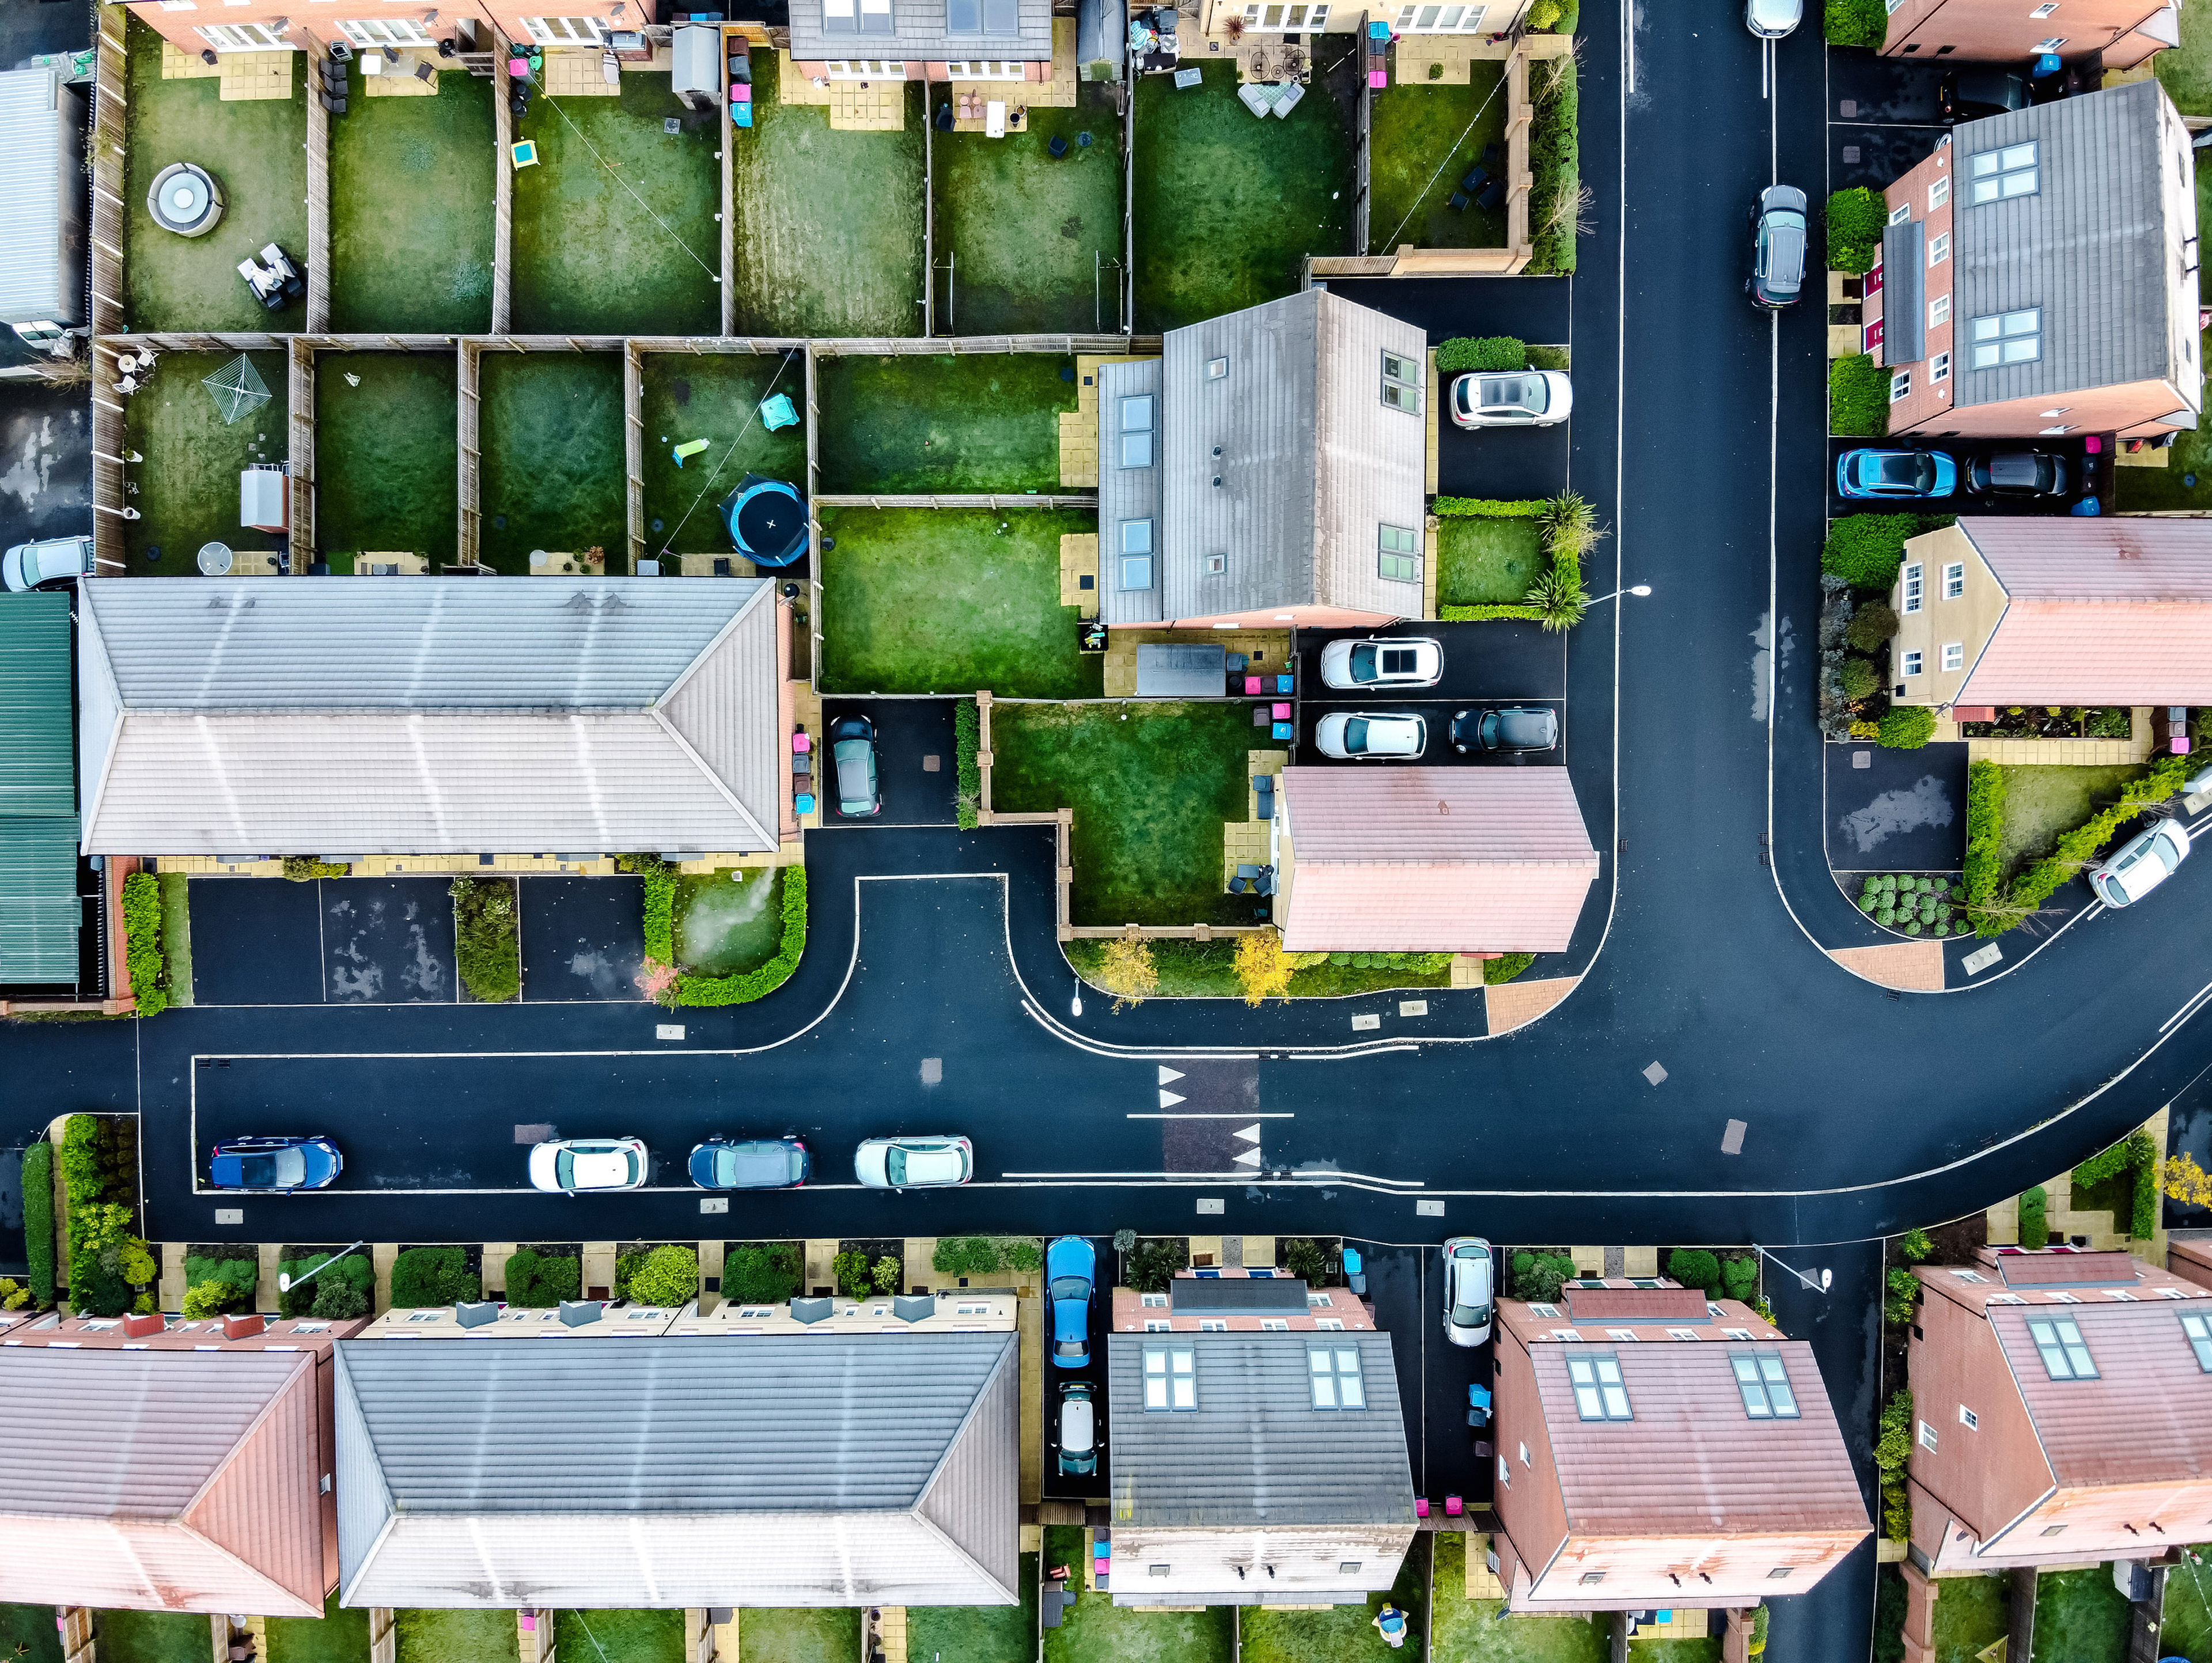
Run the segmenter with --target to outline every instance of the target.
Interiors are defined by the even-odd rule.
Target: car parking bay
[[[1526,701],[1513,701],[1510,707],[1495,701],[1437,701],[1432,698],[1380,694],[1331,703],[1305,703],[1299,708],[1297,761],[1300,764],[1376,768],[1407,765],[1409,759],[1334,758],[1323,755],[1315,742],[1315,729],[1331,710],[1385,713],[1415,713],[1424,718],[1427,727],[1425,747],[1417,762],[1423,766],[1559,766],[1565,762],[1565,719],[1564,701],[1552,701],[1533,706]],[[1449,738],[1452,719],[1460,713],[1503,708],[1551,708],[1559,718],[1560,743],[1547,752],[1486,753],[1472,745],[1463,752],[1455,750]]]
[[[1410,695],[1426,701],[1535,702],[1564,700],[1566,689],[1566,634],[1545,631],[1537,623],[1511,619],[1457,623],[1414,620],[1382,629],[1316,631],[1300,630],[1297,637],[1297,684],[1303,703],[1371,702],[1376,694],[1327,688],[1321,680],[1320,659],[1328,643],[1337,639],[1436,639],[1443,649],[1443,677],[1434,688],[1419,689]]]
[[[1083,1501],[1106,1495],[1110,1452],[1107,1344],[1113,1329],[1113,1261],[1110,1238],[1087,1238],[1097,1254],[1098,1272],[1088,1310],[1089,1356],[1081,1368],[1062,1368],[1052,1356],[1053,1313],[1048,1298],[1043,1313],[1042,1496],[1049,1499]],[[1093,1445],[1097,1459],[1096,1472],[1085,1474],[1065,1474],[1060,1469],[1062,1387],[1085,1382],[1092,1387]]]
[[[1869,513],[1920,513],[2000,516],[2069,515],[2084,499],[2096,500],[2100,514],[2112,513],[2114,446],[2110,435],[2047,436],[2031,439],[1943,440],[1917,439],[1910,434],[1890,439],[1830,438],[1826,483],[1829,516]],[[1845,498],[1838,489],[1837,467],[1845,452],[1861,449],[1918,451],[1949,455],[1956,466],[1957,488],[1943,497],[1879,496]],[[2065,463],[2067,489],[2059,495],[2039,497],[1996,492],[1978,492],[1970,488],[1969,476],[1972,466],[2000,453],[2045,452]]]
[[[823,710],[823,732],[817,764],[825,824],[881,825],[954,824],[956,818],[957,771],[953,699],[826,699]],[[874,726],[881,811],[872,816],[843,814],[835,773],[834,750],[838,723],[849,717],[864,718]]]

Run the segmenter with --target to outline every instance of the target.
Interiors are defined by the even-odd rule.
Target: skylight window
[[[1559,1313],[1555,1304],[1540,1303],[1530,1303],[1528,1309],[1533,1315],[1547,1319],[1556,1319]]]
[[[1364,1410],[1365,1405],[1360,1354],[1355,1346],[1309,1350],[1310,1382],[1313,1407],[1317,1410]]]
[[[1616,1355],[1607,1351],[1572,1355],[1566,1359],[1570,1380],[1574,1390],[1579,1417],[1584,1420],[1628,1420],[1633,1417]]]
[[[1771,1351],[1741,1352],[1730,1353],[1730,1363],[1748,1417],[1757,1419],[1798,1419],[1799,1408],[1786,1375],[1783,1357]]]
[[[1194,1350],[1190,1346],[1147,1347],[1144,1350],[1145,1410],[1148,1412],[1195,1411]]]
[[[2203,1314],[2186,1313],[2179,1314],[2181,1326],[2191,1345],[2202,1369],[2212,1373],[2212,1324]]]
[[[1382,354],[1381,399],[1387,408],[1419,414],[1423,379],[1420,364],[1412,359],[1386,351]]]
[[[2037,143],[2033,141],[1979,153],[1968,158],[1969,202],[1976,205],[2036,193],[2039,187]]]
[[[2100,1375],[2075,1319],[2069,1317],[2028,1319],[2027,1328],[2051,1380],[2095,1379]]]
[[[1125,469],[1146,469],[1153,466],[1154,411],[1155,399],[1150,395],[1122,397],[1120,401],[1120,465]]]

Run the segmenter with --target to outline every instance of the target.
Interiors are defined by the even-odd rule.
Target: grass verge
[[[1200,943],[1172,938],[1152,941],[1153,966],[1160,981],[1156,997],[1242,997],[1243,990],[1234,973],[1235,940]],[[1330,963],[1294,971],[1288,992],[1291,998],[1348,996],[1415,987],[1442,987],[1449,986],[1449,966],[1436,971],[1405,967],[1364,968]],[[1094,938],[1066,943],[1064,951],[1076,972],[1091,980],[1103,956],[1106,942]]]
[[[626,505],[623,440],[623,367],[613,355],[485,354],[481,367],[483,460],[480,549],[484,561],[508,574],[526,574],[534,548],[554,554],[582,553],[596,546],[607,551],[607,571],[617,574],[626,567]]]
[[[2005,805],[1998,859],[2001,875],[2007,877],[2053,852],[2058,836],[2088,820],[2098,810],[2118,800],[2125,783],[2142,777],[2147,770],[2134,765],[2096,766],[2004,766]]]
[[[775,392],[791,395],[794,408],[805,405],[804,371],[797,356],[657,353],[644,356],[641,379],[647,547],[660,553],[729,554],[733,547],[717,506],[750,471],[804,487],[805,432],[803,422],[770,432],[757,416],[757,405]],[[673,458],[674,446],[702,438],[709,440],[709,448],[678,464]]]
[[[489,331],[494,273],[495,170],[498,165],[493,82],[456,68],[440,71],[435,96],[367,97],[358,65],[349,70],[349,115],[330,123],[331,327],[338,331],[482,333]]]
[[[239,474],[249,462],[282,462],[288,456],[289,391],[285,355],[277,351],[246,355],[271,396],[269,403],[227,425],[203,379],[234,361],[235,353],[176,352],[160,355],[149,383],[129,400],[125,422],[129,445],[147,458],[131,470],[139,492],[131,501],[142,517],[125,525],[128,575],[198,576],[196,553],[205,542],[222,542],[235,551],[234,571],[270,573],[266,552],[286,547],[284,535],[244,530],[239,520]]]
[[[1389,1655],[1409,1663],[1423,1663],[1429,1601],[1430,1545],[1437,1538],[1430,1533],[1416,1533],[1389,1594],[1370,1593],[1364,1604],[1338,1605],[1326,1611],[1290,1611],[1251,1607],[1243,1613],[1239,1663],[1338,1663],[1338,1660],[1370,1654],[1383,1655],[1380,1634],[1371,1626],[1386,1601],[1407,1615],[1408,1633],[1403,1645]]]
[[[188,878],[182,873],[158,874],[161,924],[161,930],[169,1004],[187,1007],[193,1004],[191,948],[189,915]]]
[[[1438,519],[1438,604],[1519,604],[1549,564],[1541,524],[1535,519],[1445,516]]]
[[[1057,490],[1060,478],[1058,413],[1078,408],[1072,359],[1054,353],[881,358],[835,355],[817,362],[817,401],[821,410],[820,489],[829,493],[949,494]]]
[[[944,1608],[908,1608],[908,1656],[910,1660],[950,1657],[962,1663],[1030,1663],[1036,1654],[1039,1554],[1020,1554],[1020,1605],[1011,1606],[970,1606]]]
[[[368,1609],[340,1607],[337,1592],[327,1596],[322,1618],[268,1618],[265,1624],[267,1663],[368,1663],[371,1655]]]
[[[1505,116],[1502,63],[1480,61],[1471,64],[1472,81],[1465,85],[1397,83],[1374,95],[1370,129],[1370,253],[1387,253],[1405,242],[1425,248],[1503,247],[1505,235],[1504,206],[1488,211],[1470,202],[1463,210],[1453,210],[1449,201],[1489,143],[1503,143]],[[1501,178],[1505,171],[1502,161],[1488,170]]]
[[[441,561],[454,559],[458,546],[457,369],[453,354],[362,353],[319,355],[315,379],[318,470],[316,507],[317,547],[326,554],[408,552]],[[430,103],[428,100],[392,99],[380,103]]]

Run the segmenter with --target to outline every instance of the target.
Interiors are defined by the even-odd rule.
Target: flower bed
[[[1964,915],[1967,893],[1954,874],[1883,873],[1866,877],[1856,904],[1875,923],[1908,937],[1942,938],[1968,933],[1971,927]]]
[[[1968,738],[2075,738],[2126,739],[2132,736],[2132,712],[2128,707],[2013,707],[1999,709],[1996,721],[1960,723],[1960,736]]]

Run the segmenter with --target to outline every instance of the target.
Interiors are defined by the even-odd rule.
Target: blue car
[[[214,1145],[210,1156],[210,1184],[214,1189],[278,1193],[325,1187],[334,1181],[342,1169],[342,1158],[337,1146],[325,1136],[304,1137],[247,1137]]]
[[[1083,1237],[1067,1236],[1053,1241],[1047,1251],[1045,1266],[1054,1329],[1053,1361],[1064,1369],[1083,1368],[1090,1361],[1088,1342],[1089,1314],[1095,1283],[1096,1252],[1091,1243]]]
[[[1953,495],[1958,481],[1954,460],[1946,453],[1925,451],[1856,449],[1844,452],[1838,462],[1837,485],[1839,495],[1845,498],[1943,498]]]

